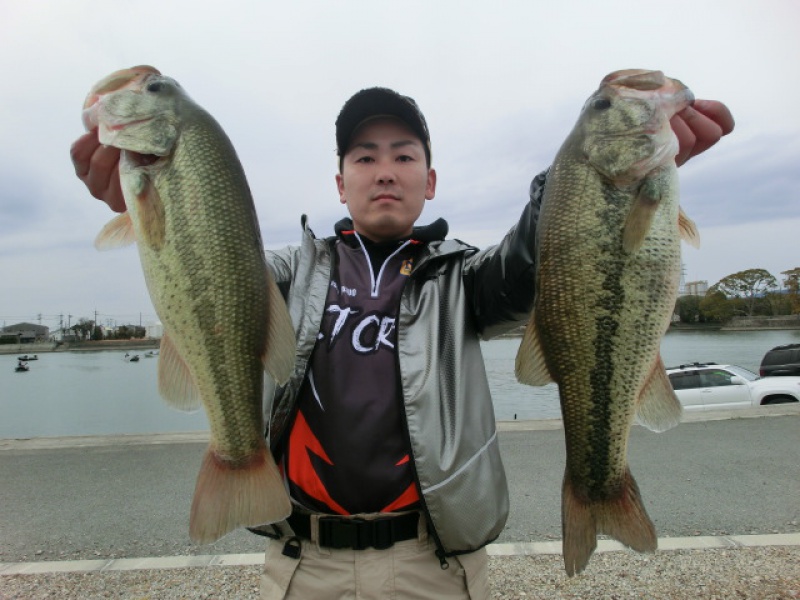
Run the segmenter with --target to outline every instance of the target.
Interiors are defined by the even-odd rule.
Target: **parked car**
[[[761,376],[780,376],[793,375],[800,376],[800,344],[789,344],[775,347],[768,351],[763,358],[759,370]]]
[[[741,366],[710,363],[694,363],[666,369],[667,374],[679,400],[687,411],[735,408],[794,402],[800,402],[800,376],[772,377],[763,378]]]

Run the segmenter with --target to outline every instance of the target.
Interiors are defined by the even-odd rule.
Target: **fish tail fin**
[[[571,484],[569,476],[565,475],[562,493],[562,514],[563,552],[566,572],[570,577],[583,571],[596,547],[596,535],[601,534],[609,535],[623,544],[638,552],[654,552],[657,547],[657,538],[655,528],[643,505],[638,487],[630,471],[626,469],[618,496],[599,501],[593,501],[579,496]]]
[[[553,382],[553,378],[549,371],[545,361],[544,353],[535,322],[533,313],[532,313],[520,344],[515,362],[515,373],[517,380],[521,383],[532,386],[542,386]]]
[[[212,444],[206,452],[197,481],[191,511],[189,532],[192,540],[200,544],[211,543],[239,526],[254,526],[277,522],[286,518],[291,511],[291,505],[280,473],[270,452],[264,446],[244,462],[233,463],[216,453]]]

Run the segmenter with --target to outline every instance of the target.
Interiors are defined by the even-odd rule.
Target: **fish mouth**
[[[131,87],[153,75],[161,75],[160,71],[149,65],[140,65],[130,68],[119,70],[107,76],[95,84],[90,91],[84,101],[83,108],[86,109],[96,104],[99,100],[101,96],[127,87]]]
[[[695,97],[691,90],[679,80],[667,77],[662,71],[641,69],[627,69],[614,72],[606,76],[601,83],[601,87],[610,86],[621,90],[622,88],[636,92],[641,92],[642,96],[652,97],[652,92],[656,92],[659,99],[658,103],[670,118],[694,103]]]
[[[83,104],[82,121],[86,129],[90,130],[98,126],[98,111],[103,96],[122,89],[135,87],[153,75],[161,75],[158,70],[148,65],[142,65],[120,70],[105,77],[94,85],[86,97]],[[144,120],[122,122],[121,121],[108,128],[112,131],[117,131],[134,124],[144,122]]]

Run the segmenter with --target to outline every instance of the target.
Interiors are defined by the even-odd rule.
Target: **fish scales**
[[[178,84],[151,67],[136,67],[117,72],[102,80],[91,90],[84,107],[84,120],[88,127],[98,126],[100,142],[121,148],[120,174],[127,210],[102,230],[95,243],[101,250],[136,241],[150,296],[164,328],[159,359],[159,391],[170,404],[182,409],[206,408],[212,439],[199,473],[190,518],[190,537],[200,543],[212,542],[237,526],[256,526],[286,518],[291,507],[279,472],[266,446],[262,404],[264,368],[279,382],[285,381],[292,370],[295,350],[294,333],[286,306],[267,268],[253,200],[235,150],[219,124],[188,97]]]
[[[557,381],[564,424],[567,459],[562,494],[562,519],[565,566],[569,576],[584,569],[596,545],[596,534],[606,533],[640,552],[656,549],[655,529],[642,504],[639,491],[626,463],[629,430],[637,414],[644,424],[657,431],[676,425],[680,417],[680,407],[666,378],[658,351],[675,303],[680,271],[680,238],[694,239],[693,225],[679,211],[674,153],[678,149],[667,120],[692,99],[686,87],[658,72],[626,71],[610,75],[586,104],[578,122],[559,151],[547,179],[537,231],[537,297],[517,358],[516,371],[520,382],[536,385]]]
[[[231,210],[240,205],[230,196],[245,185],[239,172],[228,165],[231,149],[214,142],[221,137],[213,123],[205,120],[200,124],[187,129],[176,147],[171,167],[158,171],[154,183],[164,201],[167,243],[158,250],[140,244],[140,251],[145,253],[146,277],[153,301],[167,331],[180,331],[184,334],[173,339],[177,350],[193,368],[200,397],[230,398],[232,402],[204,404],[209,420],[219,424],[223,435],[215,436],[215,447],[220,454],[232,457],[245,455],[263,443],[263,430],[253,427],[261,421],[261,376],[267,320],[267,281],[261,253],[259,232],[253,230],[253,219],[247,210]],[[206,158],[201,165],[191,158],[199,154]],[[237,244],[237,240],[258,240],[252,245]],[[222,335],[225,329],[237,332],[236,336]],[[216,202],[203,202],[204,198],[216,198]],[[179,199],[189,199],[188,204],[182,204]]]

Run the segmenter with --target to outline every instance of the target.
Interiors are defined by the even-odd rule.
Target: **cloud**
[[[416,98],[425,113],[432,131],[434,164],[439,173],[437,197],[425,207],[424,223],[442,215],[451,222],[451,235],[480,246],[498,241],[522,210],[531,177],[548,166],[586,99],[607,72],[626,67],[658,68],[685,81],[699,97],[725,99],[737,117],[737,130],[714,150],[681,168],[683,203],[707,239],[722,248],[725,236],[759,232],[749,258],[768,261],[779,238],[764,233],[797,219],[800,124],[791,118],[800,89],[800,76],[787,57],[800,55],[795,29],[800,10],[794,0],[765,0],[761,5],[741,0],[673,1],[668,8],[627,0],[575,5],[511,0],[500,7],[446,0],[434,3],[412,0],[401,8],[363,0],[337,4],[305,0],[289,3],[142,0],[134,5],[92,0],[0,4],[0,71],[5,85],[0,100],[0,246],[0,314],[91,309],[125,314],[151,310],[134,249],[102,254],[91,248],[94,235],[114,215],[90,195],[76,178],[67,155],[70,144],[81,132],[80,105],[89,87],[102,76],[122,67],[149,62],[173,77],[222,124],[236,147],[251,185],[266,247],[274,248],[300,240],[299,215],[308,213],[313,230],[324,237],[346,212],[335,193],[334,119],[343,102],[356,90],[372,85],[387,85]],[[703,266],[696,279],[744,268],[703,246],[702,254],[687,254],[690,268]]]

